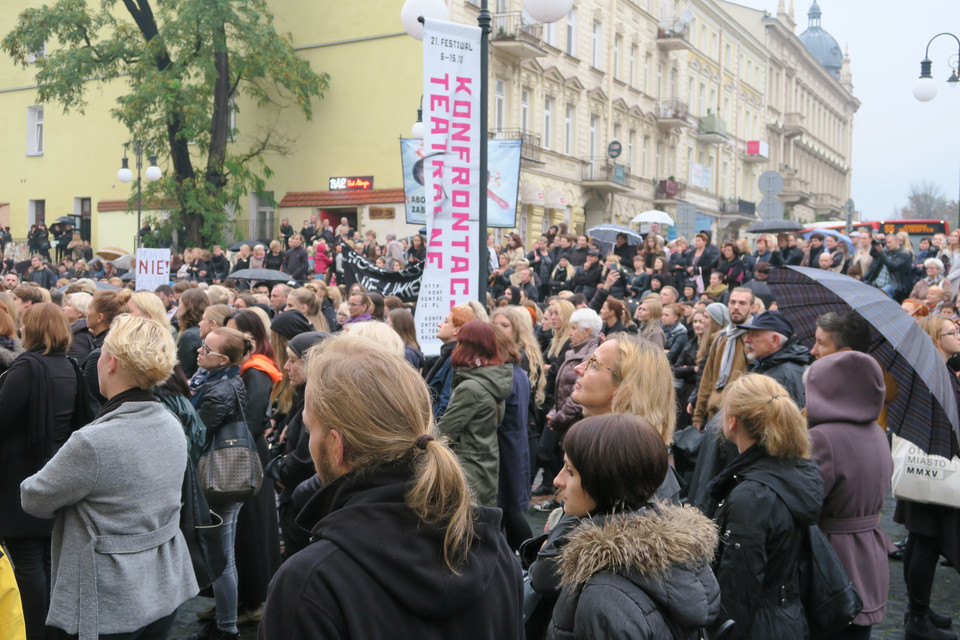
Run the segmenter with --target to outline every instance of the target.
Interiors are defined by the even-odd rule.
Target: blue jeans
[[[218,629],[228,633],[238,634],[237,621],[238,597],[238,582],[235,558],[236,525],[242,503],[232,503],[225,505],[211,505],[212,510],[222,517],[224,522],[221,528],[223,549],[226,559],[226,566],[222,574],[212,585],[216,606],[216,621]]]
[[[883,290],[892,300],[895,296],[896,289],[894,284],[888,284],[881,288],[882,292]]]

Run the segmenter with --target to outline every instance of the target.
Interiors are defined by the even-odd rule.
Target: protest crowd
[[[285,219],[270,242],[185,249],[171,259],[171,282],[148,292],[72,232],[50,239],[45,228],[31,230],[29,262],[4,261],[0,303],[0,537],[17,584],[26,640],[49,638],[167,639],[179,606],[204,591],[216,604],[200,612],[194,639],[240,638],[240,626],[258,622],[260,638],[634,638],[867,639],[886,614],[890,561],[901,561],[909,599],[903,637],[912,640],[956,639],[950,616],[929,607],[940,556],[960,568],[960,507],[899,499],[895,519],[910,531],[905,541],[891,542],[878,524],[894,470],[888,412],[899,390],[872,353],[875,330],[857,310],[816,312],[813,345],[802,342],[798,320],[777,297],[770,275],[795,265],[847,275],[902,305],[959,397],[960,339],[955,298],[960,282],[960,230],[913,244],[907,234],[776,234],[716,243],[708,231],[666,242],[659,227],[606,242],[556,226],[538,238],[490,236],[488,301],[457,305],[436,328],[441,355],[425,358],[417,336],[415,280],[426,259],[425,237],[364,232],[311,219],[298,231]],[[526,515],[534,504],[549,515],[546,531],[532,531]],[[956,433],[933,434],[957,453]],[[252,280],[239,272],[266,269]]]

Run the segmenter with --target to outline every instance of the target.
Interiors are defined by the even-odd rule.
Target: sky
[[[957,200],[960,195],[960,87],[947,88],[950,65],[957,65],[958,42],[949,36],[938,37],[930,47],[933,77],[938,82],[938,94],[932,101],[923,103],[916,100],[912,93],[928,41],[943,30],[960,36],[960,0],[817,0],[822,12],[821,27],[833,36],[844,51],[849,50],[855,95],[862,103],[854,118],[852,173],[852,197],[864,220],[888,218],[893,208],[904,206],[912,184],[925,180],[937,184],[949,200]],[[796,34],[801,34],[808,26],[807,13],[812,0],[795,0]],[[778,0],[732,0],[739,4],[776,13]]]

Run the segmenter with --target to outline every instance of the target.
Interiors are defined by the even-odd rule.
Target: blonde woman
[[[654,343],[661,349],[665,348],[666,338],[665,334],[660,324],[663,306],[658,296],[656,294],[645,297],[637,308],[634,317],[638,324],[638,334],[642,337]]]
[[[543,406],[545,394],[546,378],[544,371],[543,357],[533,331],[530,314],[523,308],[512,306],[496,308],[491,317],[491,322],[502,329],[514,342],[520,354],[521,360],[519,364],[529,378],[531,387],[531,409],[536,409]]]
[[[738,453],[708,485],[712,505],[717,509],[714,518],[722,535],[713,569],[720,585],[723,610],[736,623],[737,637],[751,639],[803,640],[809,636],[804,610],[796,586],[799,582],[798,565],[809,526],[817,522],[823,500],[823,484],[819,468],[810,458],[811,447],[806,421],[785,388],[769,377],[761,374],[747,374],[737,379],[724,390],[721,405],[724,437],[736,446]]]
[[[321,312],[320,301],[316,293],[310,289],[306,288],[294,289],[288,294],[287,299],[286,310],[296,309],[302,313],[314,327],[316,331],[325,332],[331,332],[329,324]]]
[[[172,333],[173,329],[167,317],[167,312],[160,298],[154,293],[150,291],[137,291],[132,294],[131,298],[128,302],[128,306],[130,314],[137,317],[143,317],[151,319],[158,323]]]
[[[545,354],[545,368],[548,372],[551,367],[561,361],[565,353],[570,347],[570,328],[569,321],[576,308],[573,304],[568,301],[559,298],[555,298],[548,307],[544,317],[544,329],[552,329],[554,335]]]
[[[151,320],[123,314],[114,319],[99,356],[99,390],[108,399],[97,419],[74,433],[38,473],[24,481],[21,488],[23,509],[36,517],[55,518],[52,550],[53,588],[46,624],[61,634],[46,637],[105,637],[112,633],[128,637],[166,638],[179,605],[199,592],[189,552],[178,526],[184,470],[188,462],[187,444],[180,421],[157,401],[149,389],[169,378],[176,363],[176,348],[170,332]]]

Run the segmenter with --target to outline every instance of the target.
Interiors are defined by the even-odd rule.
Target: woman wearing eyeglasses
[[[219,429],[224,425],[243,420],[246,391],[240,374],[242,358],[253,348],[250,342],[239,330],[227,328],[215,328],[207,334],[197,351],[197,364],[205,372],[195,376],[191,382],[194,392],[191,401],[207,429],[207,443],[211,442]],[[201,633],[192,635],[191,640],[215,640],[239,638],[237,623],[238,586],[234,549],[237,519],[242,502],[232,502],[227,504],[211,504],[211,508],[223,518],[222,541],[227,563],[223,573],[213,584],[216,607],[216,620],[209,623]]]
[[[950,617],[930,610],[930,601],[937,563],[942,554],[956,567],[960,567],[960,509],[899,499],[893,521],[903,524],[910,533],[903,554],[903,571],[907,589],[908,605],[904,636],[907,640],[922,639],[944,640],[957,638],[955,634],[943,629],[950,626]],[[938,316],[930,316],[917,320],[921,328],[929,335],[945,363],[952,356],[960,352],[960,330],[952,320]],[[960,398],[956,375],[950,370],[953,392]],[[953,443],[957,446],[955,437],[950,433]]]

